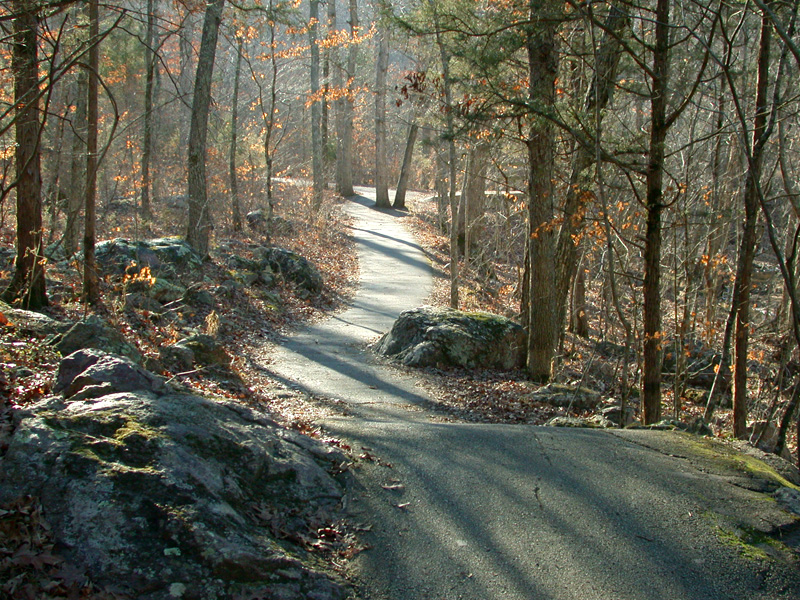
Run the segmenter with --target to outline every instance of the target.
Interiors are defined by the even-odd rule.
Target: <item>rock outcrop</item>
[[[55,344],[56,348],[64,357],[80,349],[91,348],[125,356],[137,362],[142,362],[142,356],[138,349],[124,338],[121,333],[107,325],[104,321],[95,315],[90,315],[87,319],[75,323]]]
[[[284,280],[293,284],[298,288],[313,294],[321,293],[323,286],[323,280],[319,271],[304,257],[294,252],[281,248],[273,247],[269,248],[265,247],[254,250],[254,255],[263,268],[269,267],[273,272],[280,275]]]
[[[377,353],[397,359],[407,366],[422,367],[454,367],[510,370],[523,366],[524,330],[520,325],[505,317],[481,312],[467,312],[444,308],[422,307],[402,312],[390,331],[379,340],[375,347]]]
[[[169,277],[179,273],[187,273],[200,268],[202,264],[202,258],[181,238],[163,238],[141,241],[132,241],[120,238],[104,241],[97,244],[96,253],[96,259],[103,272],[110,274],[122,274],[133,265],[137,268],[148,267],[153,275]]]
[[[334,577],[310,567],[299,548],[278,539],[309,539],[333,512],[342,495],[339,485],[317,461],[339,464],[346,459],[339,451],[279,427],[258,410],[220,399],[208,399],[172,391],[163,381],[128,360],[93,350],[83,350],[62,361],[55,387],[65,395],[49,397],[16,413],[14,432],[0,466],[0,504],[25,496],[38,497],[59,551],[71,563],[85,570],[98,584],[113,584],[122,594],[142,600],[267,598],[336,600],[345,596],[345,589]]]

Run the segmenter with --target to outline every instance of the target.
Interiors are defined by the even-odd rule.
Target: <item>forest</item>
[[[0,53],[0,202],[5,302],[36,310],[54,302],[99,305],[104,289],[93,255],[99,240],[182,236],[201,256],[213,258],[216,241],[244,234],[248,214],[262,211],[268,240],[280,215],[281,182],[306,182],[295,204],[310,223],[330,218],[322,208],[325,195],[353,196],[355,185],[375,186],[377,207],[405,209],[406,190],[428,190],[436,199],[435,228],[448,237],[449,305],[466,307],[464,281],[473,281],[488,306],[505,306],[527,329],[526,377],[539,383],[558,379],[572,339],[593,337],[616,347],[620,358],[613,376],[622,405],[636,406],[642,424],[682,418],[690,380],[710,374],[700,416],[709,423],[720,406],[733,408],[724,434],[755,439],[770,430],[778,454],[792,437],[800,389],[800,360],[798,134],[798,2],[775,0],[626,0],[603,2],[527,0],[348,0],[138,1],[2,0],[0,14],[3,37]],[[66,259],[81,276],[81,287],[55,301],[48,296],[49,264]]]

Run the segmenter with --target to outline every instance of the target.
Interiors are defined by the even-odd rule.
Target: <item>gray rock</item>
[[[62,393],[65,398],[70,398],[90,387],[89,393],[84,393],[82,398],[97,397],[111,393],[144,390],[160,393],[168,392],[164,379],[144,369],[127,358],[110,354],[97,349],[82,349],[71,354],[60,362],[53,391],[57,393]]]
[[[338,600],[345,596],[345,588],[325,574],[304,565],[274,535],[279,530],[287,537],[306,535],[319,517],[334,509],[342,490],[305,450],[280,435],[278,426],[261,414],[237,404],[178,394],[159,395],[144,391],[112,394],[92,401],[67,401],[53,396],[16,414],[16,427],[0,472],[0,503],[28,494],[39,498],[51,532],[66,559],[85,571],[100,585],[112,584],[127,596],[145,600],[171,600],[178,597],[218,600],[240,597],[256,588],[262,598],[284,597],[291,600],[316,597]]]
[[[264,248],[258,251],[261,257],[259,271],[268,267],[272,272],[280,275],[284,280],[293,284],[299,288],[313,294],[321,292],[323,288],[323,279],[318,270],[305,258],[298,254],[282,248]]]
[[[229,269],[235,271],[242,271],[240,270],[256,272],[261,269],[261,265],[258,260],[245,258],[235,254],[232,254],[225,258],[225,266]]]
[[[547,422],[544,426],[555,427],[563,427],[586,428],[594,428],[598,427],[587,418],[583,418],[560,416],[558,417],[554,417]]]
[[[4,247],[0,247],[0,266],[4,269],[10,270],[13,266],[14,262],[16,258],[16,251],[12,248]]]
[[[218,295],[230,297],[234,295],[236,292],[242,288],[242,285],[232,279],[229,279],[222,282],[216,287],[215,292]]]
[[[255,231],[262,233],[266,231],[267,225],[267,219],[262,210],[258,209],[247,213],[245,217],[249,227]]]
[[[44,314],[36,312],[13,308],[6,303],[0,302],[0,311],[6,318],[9,322],[11,327],[19,334],[26,335],[30,335],[39,338],[52,338],[64,333],[74,324],[70,322],[58,321]]]
[[[183,298],[186,292],[186,288],[180,285],[174,283],[163,278],[156,278],[151,286],[147,290],[148,295],[162,304],[166,304]]]
[[[249,271],[235,270],[230,273],[233,279],[245,286],[251,286],[259,280],[260,276],[258,272],[253,271]]]
[[[195,287],[190,287],[184,296],[184,299],[188,304],[196,306],[200,305],[212,307],[216,305],[216,302],[212,294],[206,290]]]
[[[600,415],[617,425],[625,427],[633,423],[635,416],[635,412],[634,407],[629,404],[626,407],[624,423],[622,423],[623,419],[621,417],[622,409],[620,404],[613,404],[600,410]]]
[[[408,366],[422,367],[431,366],[448,366],[468,368],[513,369],[522,366],[523,356],[524,332],[521,326],[504,317],[480,312],[465,312],[444,308],[423,307],[402,312],[390,331],[379,340],[374,349],[379,353],[396,358]]]
[[[795,514],[800,515],[800,491],[787,487],[780,487],[773,495],[778,502]]]
[[[194,352],[190,349],[184,346],[177,344],[170,345],[161,347],[159,351],[159,358],[162,363],[177,372],[185,372],[192,369],[194,362]]]
[[[192,353],[194,362],[203,365],[213,365],[225,367],[230,365],[231,358],[225,350],[223,346],[219,345],[214,337],[206,334],[194,334],[180,341],[175,345],[190,350]]]
[[[134,309],[145,310],[154,313],[161,313],[164,309],[163,305],[155,299],[149,296],[139,292],[130,292],[125,295],[125,305],[126,309]]]
[[[555,383],[551,383],[540,388],[526,397],[532,401],[544,403],[561,407],[570,407],[576,410],[583,410],[596,408],[602,399],[601,395],[597,392],[588,388]]]
[[[106,325],[97,315],[90,315],[86,320],[75,323],[54,346],[64,357],[78,350],[86,348],[98,349],[113,354],[119,354],[127,357],[138,363],[142,362],[142,356],[136,347],[126,341],[120,333]]]
[[[101,242],[97,245],[96,256],[98,264],[104,273],[118,275],[131,270],[131,264],[134,272],[143,267],[149,267],[152,274],[156,276],[169,276],[178,273],[186,273],[199,269],[202,265],[202,259],[182,238],[162,238],[143,241],[131,241],[126,239],[119,238]]]

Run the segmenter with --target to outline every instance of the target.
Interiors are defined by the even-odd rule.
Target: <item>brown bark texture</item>
[[[40,151],[40,138],[42,123],[38,83],[38,36],[39,20],[36,1],[32,0],[16,0],[12,5],[15,16],[13,24],[12,51],[12,68],[14,80],[15,120],[16,147],[15,152],[16,186],[17,248],[14,275],[8,287],[3,293],[3,299],[10,302],[19,301],[25,308],[37,309],[48,304],[45,282],[44,262],[42,254],[42,185]]]

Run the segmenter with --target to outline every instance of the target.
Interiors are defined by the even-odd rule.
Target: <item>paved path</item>
[[[348,509],[353,519],[373,526],[365,538],[374,548],[360,554],[351,566],[357,597],[366,600],[562,600],[800,599],[800,569],[790,561],[744,558],[742,548],[721,532],[737,524],[767,530],[792,520],[774,501],[750,489],[762,485],[729,462],[718,463],[678,436],[659,432],[617,432],[436,422],[425,408],[425,394],[410,377],[375,363],[364,350],[365,343],[389,328],[400,310],[420,305],[430,290],[431,273],[426,258],[403,227],[402,213],[371,210],[372,201],[359,196],[348,207],[355,220],[353,233],[359,245],[362,286],[350,309],[291,338],[277,354],[272,368],[281,376],[312,393],[335,399],[348,407],[349,416],[325,419],[324,427],[378,457],[380,461],[358,463]]]

